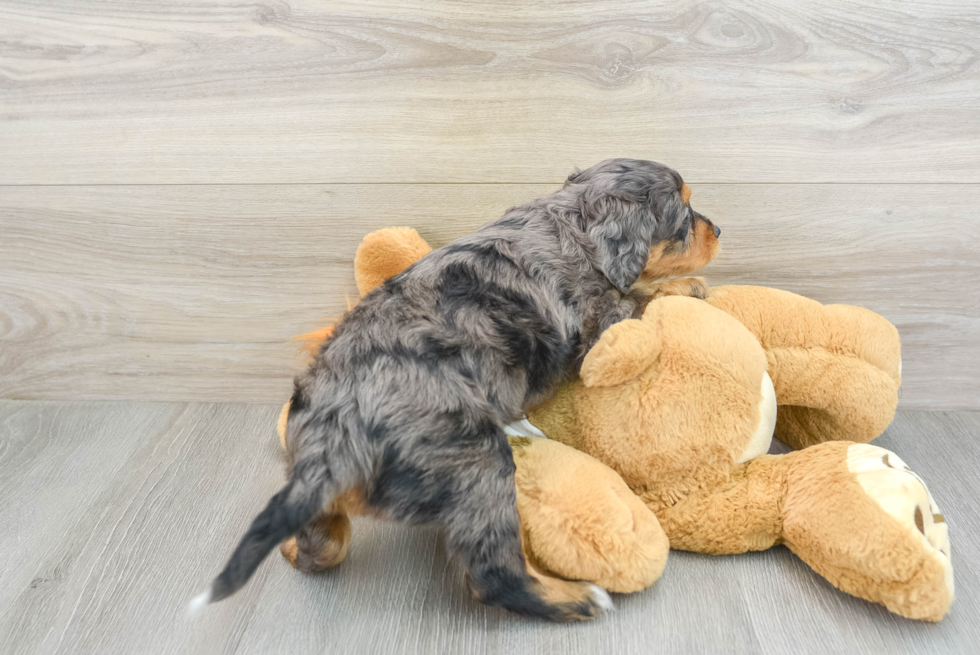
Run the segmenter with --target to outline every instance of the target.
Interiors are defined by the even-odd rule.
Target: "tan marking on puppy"
[[[660,243],[652,248],[647,265],[641,275],[641,279],[650,282],[655,280],[688,273],[703,267],[709,263],[717,253],[719,249],[719,243],[711,225],[701,220],[696,219],[690,243],[686,250],[679,252],[668,250],[668,243]]]
[[[351,539],[351,526],[349,518],[343,514],[323,514],[314,521],[314,525],[304,532],[305,537],[301,548],[300,543],[296,536],[289,538],[280,545],[280,552],[293,567],[306,573],[318,573],[341,563],[346,556]]]
[[[686,183],[682,185],[681,192],[683,201],[686,205],[689,201],[691,196],[691,190]]]
[[[581,621],[594,619],[599,614],[593,599],[594,587],[590,583],[582,582],[571,582],[539,574],[535,578],[539,584],[538,589],[538,596],[546,603],[568,610],[555,619],[561,621]]]
[[[329,511],[355,516],[362,516],[383,519],[389,519],[389,516],[368,504],[364,496],[363,489],[359,485],[348,489],[337,497],[331,505]]]
[[[596,587],[590,583],[578,581],[569,581],[551,576],[541,571],[538,567],[525,552],[526,569],[529,575],[538,583],[537,594],[542,600],[550,605],[564,606],[567,611],[560,620],[569,621],[590,620],[595,618],[598,613],[595,603],[595,595]]]
[[[281,555],[295,568],[297,568],[296,562],[298,551],[298,545],[295,535],[282,542],[279,547]]]
[[[707,296],[709,287],[704,278],[696,277],[686,277],[682,278],[677,278],[664,282],[653,285],[646,290],[652,300],[667,296],[678,296],[691,297],[703,299]]]

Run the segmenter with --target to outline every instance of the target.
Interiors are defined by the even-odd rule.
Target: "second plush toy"
[[[775,410],[768,370],[778,382],[775,390],[802,399],[813,379],[773,367],[758,340],[742,323],[708,303],[690,298],[668,297],[651,303],[641,320],[627,320],[609,328],[586,357],[580,379],[563,387],[553,399],[529,412],[530,422],[553,438],[588,453],[613,468],[658,516],[673,548],[709,554],[734,554],[784,544],[837,587],[913,619],[940,620],[953,599],[953,580],[945,519],[921,479],[894,453],[874,446],[848,441],[821,442],[822,431],[808,431],[805,423],[787,434],[816,445],[784,455],[768,455]],[[886,369],[867,373],[867,379],[883,378],[878,394],[864,397],[878,416],[895,411],[888,391],[897,385],[897,357],[888,351],[868,356]],[[855,348],[816,351],[826,374],[859,368]],[[769,323],[771,343],[790,343],[792,320]],[[744,291],[758,300],[770,291],[769,307],[793,300],[782,292],[751,288]],[[831,343],[845,341],[838,331],[855,338],[853,326],[845,323],[829,327]],[[841,408],[831,403],[822,409],[831,420],[816,423],[820,427],[845,424],[833,413]],[[739,288],[720,289],[723,298],[744,292]],[[800,343],[807,343],[804,331],[794,332]],[[863,432],[856,436],[869,439],[877,433]]]

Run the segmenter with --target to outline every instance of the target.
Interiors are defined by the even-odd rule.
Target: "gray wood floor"
[[[836,591],[783,548],[742,556],[714,558],[675,552],[656,587],[634,595],[615,597],[617,611],[590,625],[549,625],[478,605],[466,592],[460,570],[446,557],[438,531],[358,520],[348,561],[325,576],[303,577],[276,555],[268,559],[245,589],[192,622],[185,618],[185,604],[220,567],[247,523],[282,481],[281,460],[274,432],[276,406],[232,404],[0,401],[0,653],[15,653],[389,653],[697,653],[878,652],[891,654],[976,652],[979,637],[980,524],[975,507],[980,488],[975,462],[980,461],[980,413],[904,412],[876,443],[895,451],[928,481],[950,524],[958,596],[951,615],[938,625],[909,621]]]

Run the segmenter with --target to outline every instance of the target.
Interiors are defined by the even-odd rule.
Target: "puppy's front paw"
[[[709,292],[709,287],[704,278],[696,277],[685,277],[671,280],[653,285],[651,293],[652,300],[666,296],[687,296],[701,299],[705,299]]]

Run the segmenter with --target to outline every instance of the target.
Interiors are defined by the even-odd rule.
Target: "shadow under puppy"
[[[689,192],[678,173],[656,162],[613,158],[570,176],[561,190],[511,210],[474,233],[430,253],[364,297],[340,322],[320,349],[306,373],[297,378],[287,422],[286,445],[291,464],[290,479],[252,523],[225,567],[194,605],[222,600],[242,587],[273,547],[295,534],[284,554],[299,568],[313,573],[342,561],[350,539],[349,513],[445,527],[449,546],[467,567],[469,583],[477,599],[518,613],[560,621],[593,618],[612,605],[605,592],[591,584],[549,577],[528,564],[522,555],[512,453],[502,427],[545,398],[562,381],[576,372],[585,354],[608,325],[640,314],[650,296],[630,290],[635,283],[689,272],[706,264],[718,250],[718,229],[689,206]],[[693,278],[670,282],[655,292],[704,296],[703,282]]]

